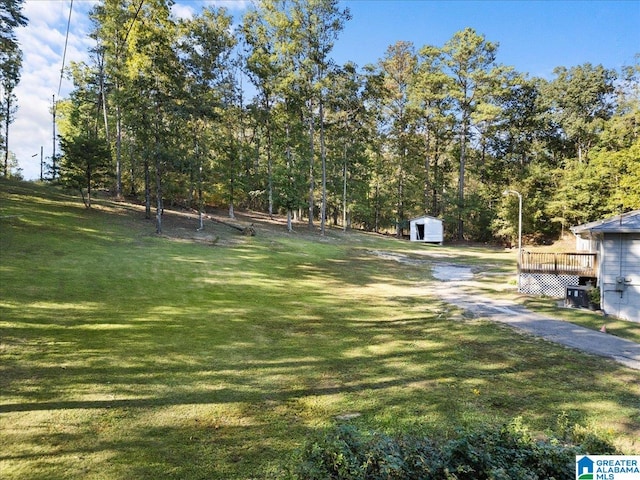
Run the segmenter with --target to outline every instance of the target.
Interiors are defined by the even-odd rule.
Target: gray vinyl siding
[[[604,240],[600,246],[600,286],[603,298],[603,309],[608,314],[623,319],[640,322],[640,234],[622,233],[604,233]],[[624,288],[622,292],[616,291],[616,280],[621,277],[624,279]]]

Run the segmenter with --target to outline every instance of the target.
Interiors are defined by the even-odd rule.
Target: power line
[[[139,5],[135,13],[135,15],[133,19],[130,24],[126,34],[124,38],[123,44],[126,44],[127,39],[130,32],[140,12],[142,7],[145,0],[141,0]]]
[[[68,41],[70,29],[70,25],[73,5],[73,0],[71,0],[70,3],[69,13],[67,27],[66,35],[63,54],[62,61],[58,91],[58,98],[60,95],[61,87],[63,76],[65,61]]]

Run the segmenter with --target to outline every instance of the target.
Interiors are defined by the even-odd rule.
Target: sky
[[[499,44],[497,61],[532,77],[553,78],[553,69],[559,66],[571,67],[588,63],[618,70],[634,63],[635,54],[640,54],[640,0],[341,0],[342,7],[349,7],[352,18],[346,25],[334,47],[332,57],[339,65],[351,60],[360,67],[380,60],[388,47],[398,41],[411,41],[418,48],[427,45],[442,46],[458,31],[470,26],[489,41]],[[23,12],[29,20],[29,25],[16,31],[23,53],[22,79],[15,92],[18,99],[18,111],[9,131],[9,150],[15,153],[24,177],[30,180],[39,178],[41,146],[45,163],[49,163],[53,152],[53,130],[51,110],[53,99],[65,98],[72,88],[71,82],[60,74],[62,65],[68,66],[69,62],[85,60],[94,43],[87,35],[91,28],[87,14],[97,0],[74,0],[66,51],[65,42],[70,9],[70,0],[25,0]],[[238,20],[250,5],[250,0],[177,0],[173,10],[175,17],[185,17],[198,12],[204,5],[225,6]]]

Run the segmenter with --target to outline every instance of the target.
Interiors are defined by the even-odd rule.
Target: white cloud
[[[201,4],[202,6],[219,8],[217,7],[223,7],[230,11],[242,11],[248,9],[253,4],[253,0],[203,0],[200,2],[196,2]]]
[[[18,111],[9,131],[9,149],[15,153],[26,179],[39,179],[40,169],[40,146],[44,146],[44,154],[46,159],[50,158],[53,150],[53,131],[51,110],[53,95],[58,95],[59,85],[61,86],[60,97],[66,96],[72,87],[70,81],[64,77],[60,85],[60,72],[62,64],[70,2],[55,0],[27,0],[24,5],[23,12],[29,21],[27,27],[18,30],[17,34],[23,54],[23,65],[20,82],[15,91],[18,101]],[[81,61],[86,59],[93,42],[87,35],[91,25],[86,14],[96,2],[74,2],[65,61],[65,67],[72,61]]]
[[[20,82],[15,92],[18,99],[18,110],[15,121],[11,124],[9,134],[9,149],[15,153],[26,179],[38,179],[40,172],[40,146],[44,146],[45,161],[49,161],[53,148],[53,133],[51,109],[53,94],[58,98],[67,97],[72,87],[71,81],[65,77],[60,86],[60,96],[58,92],[70,4],[70,0],[26,0],[22,11],[29,21],[27,27],[18,30],[17,34],[23,53],[23,66]],[[88,61],[88,51],[96,44],[88,35],[92,27],[88,12],[97,4],[97,0],[74,1],[65,60],[65,67],[73,61]],[[251,0],[207,0],[182,2],[178,0],[171,10],[176,18],[186,18],[194,15],[202,6],[225,7],[231,12],[239,12],[251,6]]]
[[[195,10],[191,6],[182,4],[175,3],[171,8],[171,11],[174,18],[181,19],[186,19],[191,18],[195,15]]]
[[[26,0],[23,7],[23,14],[29,19],[29,26],[38,28],[51,25],[54,25],[65,20],[68,14],[70,1],[59,1],[55,2],[49,1]]]
[[[180,0],[176,0],[178,1],[170,8],[174,18],[183,19],[191,18],[203,8],[216,8],[225,7],[231,15],[235,12],[241,12],[249,8],[252,4],[252,0],[210,0],[190,1],[187,3],[180,3]]]

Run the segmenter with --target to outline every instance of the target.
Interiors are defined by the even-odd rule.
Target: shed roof
[[[577,235],[587,233],[640,233],[640,210],[635,210],[617,216],[580,225],[571,227],[571,231]]]
[[[423,219],[427,219],[436,220],[440,222],[444,221],[443,220],[439,218],[428,215],[421,215],[423,216],[415,217],[408,220],[411,222]]]

